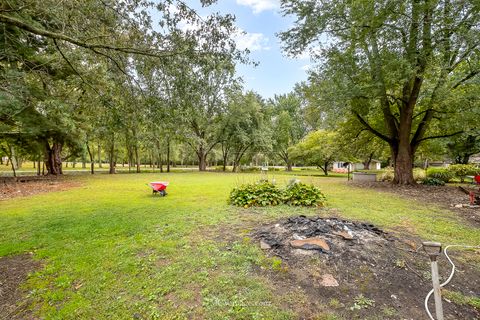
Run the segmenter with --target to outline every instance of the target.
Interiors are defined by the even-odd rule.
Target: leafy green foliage
[[[441,180],[446,183],[447,183],[453,178],[453,174],[448,169],[442,168],[429,168],[427,171],[427,178],[433,178]]]
[[[250,184],[245,184],[239,187],[233,189],[230,194],[229,201],[230,204],[247,208],[253,206],[264,206],[277,205],[282,203],[283,195],[282,191],[273,184],[267,181],[262,181],[262,182]]]
[[[455,291],[445,290],[445,294],[442,290],[442,296],[444,293],[444,296],[448,299],[453,301],[454,303],[465,306],[470,306],[475,308],[480,311],[480,299],[479,297],[467,296],[462,293],[458,291]]]
[[[387,168],[381,175],[380,181],[393,181],[394,177],[394,171],[391,169]]]
[[[270,106],[272,109],[272,129],[275,134],[272,136],[273,152],[276,155],[285,162],[288,171],[291,171],[292,161],[290,158],[289,149],[291,147],[300,141],[305,135],[307,131],[304,116],[304,111],[302,108],[302,98],[298,90],[286,95],[275,96],[274,99],[270,102]]]
[[[323,193],[316,187],[312,185],[308,185],[301,183],[292,183],[285,189],[284,194],[284,203],[294,206],[324,206],[326,199]]]
[[[375,300],[363,296],[363,294],[361,294],[356,297],[355,297],[353,306],[349,309],[354,310],[366,309],[375,305]]]
[[[435,178],[430,177],[426,177],[422,182],[423,185],[438,186],[444,186],[445,184],[445,182],[443,180]]]
[[[391,157],[396,166],[394,182],[401,184],[413,184],[412,164],[417,148],[427,141],[438,138],[458,135],[467,128],[463,124],[475,119],[473,110],[478,110],[478,94],[472,94],[478,87],[478,52],[469,49],[472,43],[478,43],[479,35],[474,26],[478,26],[480,19],[477,1],[378,1],[374,0],[356,1],[312,1],[282,0],[281,4],[284,14],[292,17],[295,23],[279,36],[288,55],[297,56],[307,51],[320,63],[317,67],[310,70],[308,99],[321,109],[317,113],[320,120],[332,118],[335,123],[338,118],[352,117],[362,128],[390,145]],[[437,41],[438,30],[443,30],[442,41]]]
[[[426,173],[424,169],[418,168],[414,168],[413,171],[413,176],[415,181],[421,181],[425,179],[426,177]]]
[[[477,167],[473,165],[461,164],[453,164],[448,167],[448,172],[449,172],[454,176],[458,178],[463,182],[464,182],[465,177],[468,175],[476,175],[480,173],[480,168]]]
[[[278,188],[273,184],[263,180],[259,182],[251,184],[245,184],[232,190],[230,194],[228,202],[233,205],[240,206],[247,208],[253,206],[266,206],[277,205],[283,203],[294,206],[324,206],[326,198],[320,190],[314,186],[297,182],[291,183],[283,190]]]
[[[325,175],[328,175],[328,169],[332,162],[339,159],[340,153],[340,147],[338,143],[338,135],[332,131],[318,130],[308,134],[302,141],[289,149],[292,159],[306,165],[313,165],[317,166],[323,170]]]

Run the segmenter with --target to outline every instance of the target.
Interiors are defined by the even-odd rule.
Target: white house
[[[348,166],[346,162],[334,162],[333,165],[332,171],[335,172],[347,172],[348,170],[351,172],[359,170],[364,170],[365,167],[363,163],[348,163]],[[381,168],[381,162],[377,160],[371,160],[370,166],[370,170],[380,170]]]

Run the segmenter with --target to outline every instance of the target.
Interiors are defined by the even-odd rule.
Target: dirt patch
[[[0,183],[0,201],[18,197],[22,197],[29,196],[41,193],[60,191],[66,190],[77,187],[81,186],[81,183],[65,178],[46,178],[31,181],[17,182],[6,182]]]
[[[431,288],[428,258],[419,247],[419,239],[401,239],[394,237],[371,224],[347,221],[336,218],[328,218],[297,216],[259,227],[251,235],[269,256],[276,256],[282,260],[283,272],[271,272],[259,270],[285,290],[294,290],[300,286],[309,298],[308,302],[314,309],[319,300],[331,310],[346,319],[364,319],[368,318],[395,319],[425,319],[426,315],[423,306],[424,297]],[[464,264],[456,252],[450,256],[458,262],[458,270],[455,278],[448,287],[468,296],[480,296],[480,273],[478,269],[468,264]],[[445,319],[475,319],[480,317],[480,310],[445,301]],[[442,280],[447,278],[450,268],[445,258],[439,260]]]
[[[480,207],[469,207],[469,197],[456,186],[428,186],[419,184],[412,186],[400,186],[394,185],[388,182],[376,182],[374,183],[361,183],[349,184],[355,187],[368,188],[374,189],[383,192],[387,192],[396,194],[402,197],[431,204],[435,204],[446,209],[447,209],[464,218],[475,226],[480,226]],[[478,187],[470,186],[465,187],[472,190],[478,190]]]
[[[34,319],[25,308],[24,292],[21,287],[22,283],[27,279],[29,274],[41,268],[41,262],[33,260],[31,254],[22,254],[20,255],[12,256],[0,258],[0,319]]]

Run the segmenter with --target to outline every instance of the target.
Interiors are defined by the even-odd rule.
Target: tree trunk
[[[9,161],[10,162],[14,178],[15,176],[16,178],[16,164],[14,152],[14,148],[10,146],[8,146],[9,153],[8,154],[7,153]],[[8,165],[8,160],[7,163]]]
[[[223,167],[222,169],[224,173],[226,171],[226,167],[228,158],[228,152],[225,152],[223,155]]]
[[[292,164],[289,160],[287,163],[287,171],[290,171],[288,172],[292,171]]]
[[[374,153],[371,153],[368,158],[369,159],[366,159],[363,163],[365,171],[366,170],[370,170],[370,166],[373,158]]]
[[[171,138],[167,137],[167,160],[166,158],[167,164],[167,172],[170,172],[170,139]]]
[[[110,147],[109,162],[109,174],[114,174],[116,173],[115,168],[115,136],[116,135],[112,134],[112,138]]]
[[[224,141],[221,143],[222,155],[223,162],[222,171],[225,172],[226,170],[226,168],[228,159],[229,149],[231,149],[227,146],[225,146],[225,142]]]
[[[95,162],[94,161],[94,157],[92,152],[89,146],[88,142],[86,143],[87,149],[87,151],[89,155],[90,161],[90,165],[91,169],[90,170],[91,174],[94,174],[94,166]]]
[[[101,147],[99,143],[98,145],[98,160],[99,168],[102,168],[102,164],[101,153]]]
[[[392,155],[394,159],[394,177],[393,184],[407,185],[415,183],[413,176],[413,170],[414,152],[409,144],[401,144],[396,151],[394,146],[393,148]]]
[[[141,167],[139,166],[141,166],[138,150],[137,144],[136,146],[135,144],[134,149],[136,165],[136,173],[140,173],[141,171]]]
[[[198,162],[199,171],[206,171],[207,166],[206,157],[207,159],[207,154],[204,149],[202,145],[197,152],[199,163]]]
[[[59,175],[63,174],[62,167],[61,153],[62,147],[62,143],[54,142],[51,147],[47,140],[45,143],[45,165],[47,169],[47,175]]]
[[[41,156],[38,156],[37,161],[37,176],[40,176],[41,174]]]

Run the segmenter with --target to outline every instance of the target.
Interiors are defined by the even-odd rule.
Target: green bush
[[[452,173],[452,172],[445,168],[429,168],[427,171],[427,177],[430,178],[434,178],[440,180],[441,180],[446,183],[448,183],[454,176]]]
[[[383,181],[393,181],[394,177],[394,170],[392,169],[385,169],[385,170],[381,175],[380,180]]]
[[[297,180],[292,180],[288,186],[283,190],[279,189],[273,184],[267,181],[262,181],[252,184],[245,184],[232,190],[228,200],[229,204],[240,206],[247,208],[253,206],[266,206],[277,205],[283,203],[295,206],[323,206],[326,199],[319,189],[312,185],[308,185],[301,183]]]
[[[423,180],[422,184],[426,185],[435,186],[444,186],[445,184],[446,183],[442,180],[436,178],[428,177]]]
[[[298,206],[324,206],[326,198],[323,194],[319,189],[312,185],[308,185],[301,183],[292,183],[285,189],[283,198],[285,203],[289,205]]]
[[[413,171],[413,176],[415,181],[423,181],[426,177],[426,173],[424,169],[418,168],[414,168]]]
[[[262,182],[251,184],[246,184],[239,187],[233,189],[230,194],[229,201],[230,204],[238,206],[242,206],[246,208],[253,206],[262,206],[277,205],[283,202],[283,192],[273,184],[267,181],[262,181]]]
[[[240,169],[241,172],[259,172],[260,170],[260,168],[258,167],[254,167],[256,166],[252,167],[242,166]]]
[[[480,169],[477,167],[473,165],[465,164],[453,164],[448,167],[448,171],[454,176],[458,178],[463,182],[464,182],[466,176],[471,175],[476,175],[480,173]]]

